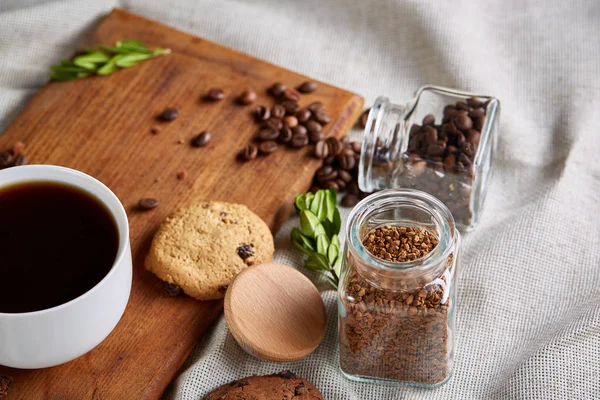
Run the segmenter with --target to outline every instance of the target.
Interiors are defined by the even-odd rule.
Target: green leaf
[[[70,64],[71,65],[62,64],[60,65],[52,65],[50,68],[52,72],[62,73],[77,72],[87,72],[88,70],[84,68]]]
[[[327,256],[330,263],[330,264],[334,264],[334,263],[338,256],[340,251],[340,243],[339,239],[337,235],[333,235],[331,239],[331,241],[330,245],[328,249]]]
[[[327,190],[326,195],[327,219],[333,222],[334,220],[334,214],[337,209],[337,194],[334,188],[331,188]]]
[[[333,265],[333,273],[334,273],[336,278],[339,280],[341,276],[341,270],[343,259],[342,255],[340,254]]]
[[[73,64],[84,68],[93,70],[96,69],[96,64],[103,63],[107,62],[110,58],[107,54],[97,51],[93,51],[93,52],[79,56],[78,56],[73,60]]]
[[[322,255],[327,256],[328,254],[328,249],[330,245],[330,241],[326,234],[323,234],[316,237],[317,252]]]
[[[126,48],[121,48],[112,46],[102,45],[97,45],[98,49],[103,50],[110,53],[117,54],[130,54],[132,51]]]
[[[325,274],[323,274],[323,276],[328,282],[330,284],[337,290],[338,286],[338,282],[330,277],[329,275]]]
[[[300,213],[300,217],[301,233],[309,237],[316,238],[318,235],[325,234],[325,230],[318,219],[310,210],[304,210]]]
[[[304,236],[298,228],[293,228],[291,234],[292,241],[295,246],[302,251],[309,255],[316,250],[316,246],[313,239],[308,237]]]
[[[168,49],[165,49],[157,47],[157,49],[156,47],[152,53],[153,58],[154,57],[162,55],[170,54],[171,52],[171,50],[167,48]]]
[[[118,69],[117,65],[116,64],[123,55],[115,55],[103,66],[95,72],[99,75],[107,75],[112,73]]]
[[[330,266],[326,257],[318,253],[313,253],[305,262],[305,268],[315,271],[330,271]]]
[[[152,53],[142,42],[134,40],[124,40],[122,41],[118,41],[116,44],[117,48],[130,50],[128,51],[132,52],[141,53],[151,55]]]
[[[310,211],[316,216],[318,216],[319,210],[323,201],[324,192],[322,190],[318,190],[315,194],[313,199],[310,205]]]
[[[135,65],[141,61],[148,59],[153,57],[149,54],[132,53],[127,55],[122,55],[120,59],[115,62],[116,65],[121,68],[127,68]]]

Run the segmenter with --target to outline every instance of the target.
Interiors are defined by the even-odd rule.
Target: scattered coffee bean
[[[265,126],[259,130],[256,136],[258,140],[263,141],[271,141],[277,139],[279,136],[279,130],[276,130],[270,127]]]
[[[357,141],[349,143],[351,148],[352,148],[355,153],[360,154],[362,151],[362,143]]]
[[[160,128],[156,127],[152,127],[150,130],[150,133],[154,135],[155,135],[159,133],[160,133]]]
[[[295,116],[289,115],[291,116],[286,116],[284,119],[284,125],[288,126],[288,127],[292,128],[298,125],[298,120]]]
[[[353,181],[351,182],[350,182],[347,188],[347,193],[350,194],[358,196],[360,192],[357,182]]]
[[[325,189],[329,189],[332,188],[336,190],[336,192],[340,190],[340,189],[336,181],[334,180],[328,180],[330,181],[326,181],[323,185]]]
[[[238,98],[238,102],[243,105],[248,105],[252,103],[256,100],[257,96],[255,91],[253,89],[249,88],[242,92]]]
[[[346,193],[342,198],[340,204],[344,207],[354,207],[357,203],[358,205],[359,200],[358,196],[354,194]]]
[[[211,133],[207,131],[202,132],[192,139],[191,144],[194,147],[202,147],[209,143],[212,138],[212,137]]]
[[[339,172],[338,170],[338,175],[344,182],[349,183],[352,181],[352,176],[348,171],[344,170],[340,170]]]
[[[138,204],[138,208],[143,211],[150,210],[155,208],[159,205],[159,201],[153,198],[143,198],[139,200]]]
[[[319,141],[324,140],[325,136],[323,132],[321,131],[316,131],[314,132],[309,132],[309,135],[308,135],[310,143],[316,143]]]
[[[260,143],[258,147],[259,152],[264,155],[268,155],[274,152],[278,149],[278,146],[276,142],[272,140],[268,141],[265,141]]]
[[[13,166],[20,166],[29,164],[29,161],[27,157],[23,154],[19,154],[19,155],[15,157],[13,162]]]
[[[331,120],[330,116],[322,109],[315,111],[312,116],[313,119],[322,125],[324,125],[328,124]]]
[[[163,110],[161,114],[159,114],[158,119],[162,120],[163,121],[171,121],[176,119],[179,115],[179,111],[175,108],[167,108]]]
[[[164,288],[168,296],[172,297],[176,297],[181,295],[184,293],[183,292],[182,288],[177,285],[166,282],[165,281]]]
[[[334,163],[335,161],[335,157],[331,155],[330,155],[324,159],[323,162],[324,165],[330,165]],[[329,147],[328,148],[329,150]]]
[[[307,81],[303,83],[297,88],[299,92],[304,93],[311,93],[318,89],[318,84],[315,82],[311,81]]]
[[[2,152],[0,152],[0,169],[6,168],[6,167],[10,166],[12,160],[12,156],[10,152],[6,151]]]
[[[274,130],[277,131],[278,131],[283,127],[283,123],[281,119],[272,117],[273,118],[271,118],[265,122],[264,126]]]
[[[250,144],[244,148],[240,153],[240,158],[244,161],[248,161],[252,160],[256,158],[258,153],[258,148],[255,144]]]
[[[302,96],[301,95],[297,90],[290,88],[288,88],[283,92],[282,97],[283,100],[287,100],[296,102],[300,101]]]
[[[286,113],[286,108],[280,104],[275,104],[271,109],[271,115],[272,117],[281,119],[284,118],[284,117]]]
[[[293,134],[292,138],[290,143],[293,148],[300,148],[305,146],[309,144],[309,139],[307,135],[297,134]]]
[[[338,177],[336,180],[335,181],[338,187],[337,191],[338,190],[340,192],[345,190],[347,186],[347,183],[342,179]],[[338,172],[338,176],[339,176],[339,170]]]
[[[283,94],[286,89],[287,91],[287,87],[284,83],[276,82],[268,89],[268,93],[273,96],[273,97],[278,98]]]
[[[306,122],[310,119],[312,115],[311,111],[306,108],[302,108],[304,109],[301,109],[296,113],[296,117],[299,123],[304,123]]]
[[[325,165],[320,168],[317,171],[315,176],[317,181],[321,183],[323,183],[330,180],[336,179],[338,176],[338,172],[335,170],[329,165]]]
[[[205,97],[206,100],[211,101],[216,101],[223,100],[225,97],[224,91],[222,89],[218,88],[213,88],[208,91],[208,92]]]
[[[308,132],[305,126],[301,125],[297,125],[296,127],[292,128],[292,133],[295,135],[301,135],[306,136]]]
[[[329,150],[329,155],[332,156],[336,156],[342,151],[343,147],[342,143],[336,138],[335,137],[331,137],[327,139],[327,143]]]
[[[291,100],[286,100],[281,102],[281,105],[285,108],[287,116],[288,115],[295,115],[298,111],[300,108],[299,104],[295,101]]]
[[[313,133],[314,132],[319,132],[322,130],[322,126],[318,122],[311,120],[305,123],[305,126],[308,131],[309,132]]]
[[[293,136],[291,128],[287,127],[288,126],[284,126],[280,129],[278,139],[277,137],[278,142],[284,144],[288,143],[292,140],[292,136]]]
[[[314,156],[319,159],[323,159],[327,158],[328,154],[328,148],[327,144],[324,140],[320,140],[315,143],[314,154]]]
[[[262,105],[258,106],[254,109],[253,113],[257,121],[265,121],[269,119],[271,115],[271,111],[266,107]]]
[[[314,113],[315,112],[324,108],[324,104],[320,101],[317,101],[312,103],[308,106],[308,110]]]
[[[351,154],[343,152],[337,156],[338,160],[339,163],[341,168],[348,171],[352,170],[355,166],[356,165],[356,161],[353,153]]]

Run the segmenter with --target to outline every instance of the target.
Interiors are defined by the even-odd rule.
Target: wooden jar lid
[[[311,281],[300,272],[289,266],[273,263],[266,263],[242,271],[227,290],[224,305],[224,311],[229,330],[240,346],[252,355],[265,360],[282,362],[298,360],[312,353],[318,346],[324,337],[326,324],[326,312],[321,296]]]

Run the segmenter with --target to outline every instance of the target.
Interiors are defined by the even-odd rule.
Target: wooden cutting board
[[[162,220],[178,206],[204,200],[220,200],[245,204],[265,220],[275,233],[292,212],[294,193],[306,191],[320,163],[310,157],[310,148],[299,150],[284,149],[246,164],[236,161],[236,153],[249,143],[257,128],[250,113],[251,107],[236,105],[233,97],[247,87],[253,87],[259,96],[255,104],[274,104],[264,90],[274,82],[280,81],[294,87],[308,78],[205,40],[181,32],[117,8],[100,22],[86,44],[112,44],[121,39],[138,39],[153,47],[158,46],[172,49],[172,54],[147,61],[105,77],[94,77],[67,82],[53,82],[44,86],[0,138],[0,151],[8,149],[19,139],[27,144],[26,153],[32,163],[61,165],[80,170],[101,180],[115,192],[128,210],[134,259],[134,279],[130,301],[122,319],[111,335],[95,349],[75,361],[57,367],[39,370],[17,370],[0,366],[0,374],[15,378],[7,399],[158,399],[211,322],[222,312],[222,301],[199,302],[187,297],[170,298],[165,294],[162,283],[142,267],[153,234]],[[327,134],[340,136],[348,130],[362,111],[363,100],[355,94],[321,83],[317,92],[303,97],[302,106],[320,99],[333,119],[324,129]],[[193,136],[208,128],[214,135],[208,147],[192,148],[188,143]],[[221,87],[228,95],[226,100],[216,103],[204,103],[201,98],[211,87]],[[149,212],[137,212],[134,206],[142,196],[160,199],[160,206]],[[165,107],[178,107],[181,117],[169,123],[158,123],[155,118]],[[184,170],[188,173],[184,180],[178,180],[175,174]],[[152,126],[160,126],[160,134],[150,134]]]

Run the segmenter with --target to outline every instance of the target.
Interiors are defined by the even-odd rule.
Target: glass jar
[[[418,90],[414,98],[405,106],[393,104],[385,97],[378,97],[368,116],[363,140],[358,179],[360,189],[366,193],[387,188],[413,188],[432,194],[444,202],[453,214],[459,229],[467,231],[474,229],[480,218],[495,146],[500,108],[499,101],[491,96],[483,96],[435,86],[424,86]]]
[[[391,189],[378,192],[364,199],[352,210],[347,223],[343,267],[338,291],[340,367],[347,378],[358,381],[406,384],[427,387],[435,387],[447,381],[451,374],[453,360],[455,292],[461,238],[447,207],[432,195],[411,189]],[[423,257],[407,262],[389,262],[370,253],[362,243],[373,229],[383,226],[414,227],[426,230],[438,239],[437,246]]]

